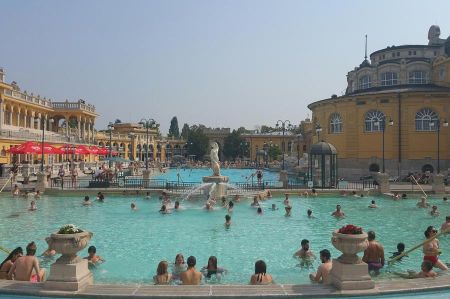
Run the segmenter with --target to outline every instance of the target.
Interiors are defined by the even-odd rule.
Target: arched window
[[[429,108],[424,108],[417,112],[415,120],[416,127],[416,131],[436,131],[437,129],[438,121],[439,119],[437,113],[435,112]]]
[[[389,86],[396,85],[398,81],[397,80],[398,76],[397,73],[393,72],[386,72],[381,74],[381,86]]]
[[[416,71],[418,70],[409,72],[409,75],[408,80],[409,84],[426,84],[428,80],[427,79],[427,73],[424,71]]]
[[[384,123],[385,118],[385,114],[380,111],[376,110],[371,110],[366,114],[365,121],[365,131],[368,132],[382,131]]]
[[[339,113],[333,113],[330,117],[330,133],[340,133],[343,131],[342,126],[342,119]]]
[[[369,75],[365,75],[359,79],[359,89],[366,89],[371,87],[371,77]]]

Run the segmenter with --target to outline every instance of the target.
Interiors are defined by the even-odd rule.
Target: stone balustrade
[[[43,106],[50,108],[52,108],[52,103],[50,99],[40,98],[39,96],[29,95],[25,92],[21,92],[13,90],[4,90],[4,94],[11,97],[31,103]]]
[[[90,112],[95,113],[95,107],[94,105],[86,104],[80,101],[76,102],[70,102],[66,101],[68,102],[52,102],[52,108],[56,110],[58,109],[65,110],[81,110]]]

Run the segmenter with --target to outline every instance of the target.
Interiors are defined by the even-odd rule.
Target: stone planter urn
[[[337,230],[332,233],[331,243],[335,248],[342,252],[342,255],[332,261],[332,269],[329,276],[329,282],[340,290],[362,290],[373,289],[375,285],[368,272],[368,265],[361,260],[358,256],[357,253],[364,251],[369,245],[367,233],[357,234],[345,234],[339,233]]]
[[[61,257],[57,259],[56,263],[63,264],[74,264],[81,261],[80,257],[77,256],[77,253],[85,248],[93,235],[93,233],[86,231],[80,233],[70,234],[62,234],[54,233],[47,237],[46,241],[49,246],[49,248],[54,249],[57,253],[61,254]]]
[[[61,257],[57,259],[55,263],[51,265],[50,274],[44,285],[44,288],[49,290],[68,291],[79,291],[83,289],[87,286],[93,284],[93,276],[88,267],[88,261],[77,256],[77,253],[85,248],[88,244],[93,234],[87,231],[82,231],[84,232],[69,234],[64,234],[54,233],[47,237],[46,241],[51,249],[54,249],[57,253],[61,254]]]
[[[362,262],[360,258],[357,255],[357,253],[362,252],[368,247],[369,243],[367,239],[368,235],[364,232],[361,234],[345,234],[339,233],[337,230],[333,232],[331,240],[333,246],[343,254],[337,259],[342,263],[347,264],[357,264]]]

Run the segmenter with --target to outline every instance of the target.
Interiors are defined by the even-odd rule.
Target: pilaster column
[[[3,127],[4,121],[5,116],[4,113],[4,103],[2,99],[0,99],[0,131]]]
[[[81,140],[81,117],[80,115],[77,119],[77,126],[78,132],[78,136]]]
[[[65,117],[66,129],[66,136],[69,137],[69,129],[70,131],[69,124],[69,119],[66,115]]]

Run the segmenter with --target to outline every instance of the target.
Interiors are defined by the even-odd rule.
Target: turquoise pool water
[[[277,283],[295,284],[308,282],[308,274],[316,268],[320,262],[316,261],[309,268],[299,267],[299,261],[292,257],[303,238],[310,239],[312,250],[317,253],[324,248],[330,249],[333,257],[338,257],[338,251],[333,248],[330,242],[331,232],[344,225],[350,223],[362,226],[365,230],[374,229],[377,233],[377,237],[385,247],[387,257],[394,251],[398,242],[404,242],[408,249],[424,239],[423,232],[428,225],[440,226],[450,212],[450,204],[444,204],[441,199],[431,199],[430,203],[439,205],[441,216],[432,218],[425,209],[416,208],[416,199],[397,201],[377,197],[378,209],[367,208],[372,198],[332,197],[306,198],[291,196],[293,206],[292,217],[285,217],[281,197],[264,202],[264,214],[260,217],[250,205],[250,200],[245,200],[235,205],[230,230],[223,227],[226,210],[219,208],[211,212],[204,211],[200,202],[182,202],[184,210],[167,215],[159,215],[160,202],[156,197],[148,200],[139,195],[127,197],[119,196],[107,196],[104,203],[94,202],[93,206],[82,206],[82,196],[77,197],[61,196],[44,197],[37,202],[38,210],[32,213],[27,210],[31,200],[22,199],[5,196],[0,198],[0,246],[11,249],[17,246],[25,247],[29,241],[37,241],[39,253],[47,247],[44,238],[63,224],[74,223],[95,233],[90,245],[96,245],[98,254],[105,258],[106,262],[92,271],[98,283],[150,283],[160,259],[173,262],[176,254],[181,252],[186,256],[196,255],[199,268],[205,265],[210,254],[217,256],[220,265],[230,271],[221,281],[227,284],[247,284],[254,268],[254,262],[259,259],[265,260],[272,275]],[[419,269],[422,258],[420,250],[413,253],[395,266],[395,270]],[[444,261],[450,262],[450,237],[441,237],[441,246],[444,251],[441,257]],[[344,219],[338,220],[330,216],[338,202],[348,216]],[[136,212],[130,211],[130,202],[135,202],[140,209]],[[310,219],[305,215],[308,208],[312,208],[315,218]],[[275,202],[280,209],[274,212],[268,209]],[[378,279],[389,278],[390,274],[385,271]],[[42,260],[42,265],[47,268],[52,261]],[[0,259],[5,259],[5,254],[1,251]],[[80,256],[88,255],[85,249]],[[96,194],[88,194],[94,198]]]
[[[438,299],[448,299],[450,296],[450,291],[442,291],[440,292],[427,292],[415,294],[404,294],[388,295],[380,296],[346,297],[338,297],[341,299],[382,299],[389,298],[400,299],[404,298],[413,299],[431,299],[429,298]],[[43,299],[52,299],[56,297],[42,297],[24,296],[8,295],[4,295],[0,294],[0,299],[34,299],[38,298]],[[63,297],[66,299],[73,299],[75,298]]]
[[[178,181],[178,173],[179,175],[180,181],[187,182],[196,182],[201,183],[204,176],[208,176],[212,175],[212,170],[209,168],[192,169],[188,168],[171,168],[166,171],[166,173],[160,174],[151,178],[158,179],[165,179],[171,181]],[[239,169],[231,168],[227,169],[221,168],[221,175],[230,177],[230,183],[237,182],[252,182],[256,183],[257,181],[256,175],[252,177],[252,175],[258,170],[254,169]],[[268,181],[278,181],[279,177],[279,173],[270,171],[263,171],[263,180]]]

